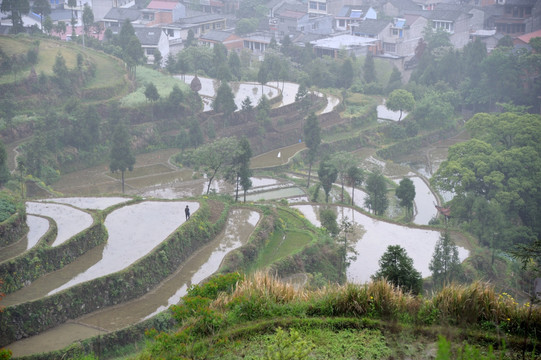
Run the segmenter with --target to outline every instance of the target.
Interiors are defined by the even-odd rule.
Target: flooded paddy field
[[[178,303],[185,294],[190,285],[198,283],[217,271],[227,253],[245,244],[255,228],[260,218],[259,213],[246,209],[233,209],[230,214],[224,230],[216,238],[192,255],[179,267],[177,271],[146,295],[132,301],[103,309],[66,323],[41,334],[19,341],[8,346],[13,352],[14,356],[24,356],[38,352],[51,351],[63,348],[76,341],[123,328],[139,322],[167,309],[170,305]]]
[[[347,271],[348,282],[363,283],[370,281],[370,277],[379,269],[379,260],[389,245],[399,245],[405,249],[408,255],[413,259],[415,268],[420,271],[423,277],[427,277],[431,275],[428,267],[434,250],[435,245],[440,236],[440,232],[436,230],[429,230],[403,226],[375,219],[348,207],[334,206],[338,216],[337,220],[339,224],[343,218],[353,222],[355,232],[350,235],[349,243],[354,246],[356,259],[352,262]],[[320,227],[319,212],[321,205],[294,205],[306,218],[316,226]],[[469,251],[462,247],[458,247],[461,262],[468,257]]]
[[[34,247],[49,229],[49,222],[45,217],[31,215],[27,215],[27,219],[26,222],[29,229],[27,235],[22,238],[18,241],[4,248],[0,252],[0,262],[2,262],[17,256]]]

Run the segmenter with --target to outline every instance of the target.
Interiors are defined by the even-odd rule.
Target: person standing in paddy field
[[[190,217],[190,210],[188,205],[186,205],[185,211],[186,219],[187,221]]]

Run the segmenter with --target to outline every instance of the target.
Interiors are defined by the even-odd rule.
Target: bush
[[[0,223],[6,220],[11,216],[17,211],[16,203],[15,199],[14,199],[7,194],[5,193],[0,193]]]

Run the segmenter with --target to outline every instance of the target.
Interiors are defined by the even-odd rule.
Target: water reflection
[[[46,216],[51,218],[56,222],[58,230],[57,236],[52,245],[54,247],[60,245],[75,235],[92,225],[93,221],[92,216],[85,212],[66,205],[55,204],[35,202],[26,202],[26,210],[28,214],[32,214]]]
[[[27,215],[26,223],[28,227],[28,233],[20,240],[12,244],[1,249],[0,256],[0,262],[10,259],[19,255],[35,246],[41,238],[49,229],[49,220],[39,216]]]
[[[337,222],[347,218],[356,225],[362,227],[364,234],[357,238],[354,246],[357,258],[352,262],[347,272],[348,281],[359,283],[364,283],[370,281],[370,277],[379,269],[378,261],[389,245],[399,245],[405,249],[409,256],[413,259],[415,268],[420,271],[423,277],[427,277],[431,275],[428,267],[433,254],[435,245],[440,236],[440,231],[412,228],[398,225],[374,219],[348,207],[336,206],[338,214]],[[321,226],[318,219],[319,206],[307,205],[296,205],[292,207],[299,209],[304,215],[309,220],[316,226]],[[459,246],[459,257],[462,262],[468,255],[469,251]]]
[[[148,201],[120,208],[107,216],[104,223],[109,235],[107,243],[103,251],[102,259],[83,273],[79,274],[65,284],[50,292],[50,295],[80,283],[123,270],[147,254],[170,235],[173,231],[185,222],[184,209],[186,205],[190,206],[192,214],[200,207],[198,202],[166,202]]]

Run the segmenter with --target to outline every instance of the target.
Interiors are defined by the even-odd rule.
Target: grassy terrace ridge
[[[81,53],[96,65],[96,76],[87,84],[86,88],[91,88],[112,87],[123,82],[126,73],[120,60],[114,58],[104,53],[70,43],[46,38],[39,38],[37,39],[19,35],[15,37],[11,36],[0,36],[0,48],[8,55],[26,54],[28,50],[35,46],[35,40],[39,41],[39,48],[38,61],[34,68],[38,75],[42,72],[46,75],[52,75],[56,57],[58,53],[62,54],[66,62],[66,66],[70,69],[77,67],[77,54]],[[14,81],[14,75],[11,74],[0,77],[0,84],[10,83]],[[24,69],[16,77],[18,80],[27,76],[30,69]]]
[[[518,305],[509,295],[496,293],[490,285],[480,282],[462,286],[456,285],[447,286],[430,300],[408,294],[384,281],[371,282],[365,285],[346,284],[341,286],[327,286],[314,290],[298,289],[267,274],[260,273],[247,277],[234,273],[215,277],[205,284],[193,286],[180,305],[171,307],[172,314],[178,323],[178,329],[168,332],[148,331],[147,335],[154,340],[132,358],[141,359],[241,359],[434,359],[458,359],[457,354],[469,354],[461,359],[519,359],[525,353],[527,359],[539,358],[533,347],[540,342],[541,311],[538,307],[532,308],[530,304]],[[441,334],[451,342],[437,340]]]

